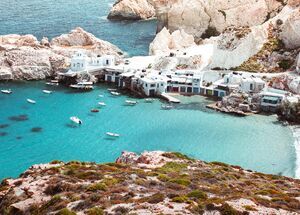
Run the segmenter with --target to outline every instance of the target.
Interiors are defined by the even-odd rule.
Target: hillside
[[[207,163],[202,161],[192,159],[179,153],[145,152],[139,155],[125,151],[114,163],[99,164],[79,162],[75,161],[66,163],[54,161],[49,164],[35,165],[22,174],[16,179],[7,179],[2,182],[0,189],[0,214],[87,214],[91,215],[98,214],[298,214],[300,210],[300,181],[295,179],[280,176],[270,175],[245,170],[237,166],[232,166],[218,162]]]

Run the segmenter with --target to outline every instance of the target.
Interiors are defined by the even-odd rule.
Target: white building
[[[141,85],[145,94],[148,96],[152,96],[159,95],[163,93],[167,92],[167,90],[169,78],[159,75],[154,75],[150,76],[140,77],[139,82]]]
[[[251,76],[251,77],[244,78],[242,79],[240,87],[243,92],[253,93],[257,93],[263,90],[265,86],[265,82],[260,78],[255,77]]]
[[[80,51],[79,51],[72,57],[71,62],[71,66],[69,72],[68,70],[69,73],[76,72],[92,70],[99,68],[110,67],[115,66],[115,56],[111,55],[98,56],[94,55],[90,57],[87,56],[84,52]]]
[[[282,102],[286,97],[292,95],[289,92],[272,88],[266,88],[260,93],[261,97],[261,106],[262,110],[267,111],[271,111],[275,112],[280,106]]]
[[[80,71],[86,70],[87,67],[89,63],[89,59],[87,55],[85,53],[78,51],[80,52],[78,52],[72,57],[71,62],[71,67],[70,69],[75,72]]]

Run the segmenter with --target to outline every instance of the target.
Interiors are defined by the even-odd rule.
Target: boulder
[[[195,45],[194,38],[193,36],[188,34],[183,30],[179,30],[175,31],[171,34],[170,33],[165,27],[162,31],[158,33],[153,41],[150,45],[149,50],[149,54],[152,55],[158,55],[165,54],[169,55],[171,53],[170,52],[178,50],[187,48],[192,46]]]
[[[152,18],[155,16],[155,11],[154,7],[151,3],[150,0],[118,0],[114,5],[111,10],[108,16],[108,19],[121,20],[143,20],[147,19]]]
[[[163,0],[156,0],[155,5],[157,13],[159,31],[164,26],[168,28],[172,32],[182,28],[189,34],[191,34],[197,38],[204,37],[214,36],[220,33],[225,29],[230,26],[240,27],[245,26],[255,26],[263,23],[270,18],[274,17],[283,7],[286,1],[268,0],[248,0],[246,1],[236,0],[169,0],[169,1]]]
[[[282,27],[282,31],[280,35],[280,37],[283,41],[286,47],[287,48],[292,49],[299,48],[300,46],[300,9],[299,7],[297,11],[297,9],[293,11],[293,12],[289,17],[284,23]]]

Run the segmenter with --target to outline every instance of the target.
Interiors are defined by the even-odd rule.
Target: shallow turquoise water
[[[112,0],[54,0],[0,0],[0,35],[11,34],[33,34],[40,39],[44,36],[51,38],[68,32],[78,26],[83,28],[98,37],[113,43],[131,55],[147,55],[149,43],[152,41],[155,35],[156,25],[156,21],[126,22],[109,22],[106,18],[111,6],[116,1]]]
[[[127,96],[113,97],[106,91],[107,85],[99,85],[96,90],[86,93],[75,93],[71,89],[57,87],[53,95],[46,95],[41,92],[46,86],[41,82],[32,82],[30,83],[0,83],[0,88],[11,88],[14,93],[10,95],[0,94],[0,124],[9,124],[9,128],[0,128],[0,178],[11,176],[15,177],[32,164],[48,162],[55,159],[67,161],[74,160],[103,162],[112,161],[124,150],[139,152],[146,150],[180,151],[190,156],[208,161],[221,161],[268,173],[283,174],[293,177],[295,170],[295,153],[291,131],[277,122],[275,117],[255,116],[244,118],[234,117],[214,112],[203,107],[208,101],[199,96],[189,97],[181,97],[183,104],[176,105],[175,109],[167,111],[160,109],[161,101],[150,104],[144,103],[142,99],[137,106],[133,107],[124,106],[124,102]],[[75,115],[79,117],[85,122],[81,127],[71,127],[69,117]],[[99,101],[104,101],[108,105],[98,113],[90,113],[90,109],[96,106]],[[114,141],[107,139],[105,134],[108,130],[123,135]],[[30,118],[26,121],[13,121],[8,117],[25,114]],[[37,101],[37,105],[32,105],[26,102],[26,97]],[[43,131],[36,133],[30,131],[34,127],[41,127]],[[98,94],[105,94],[105,98],[99,99]]]

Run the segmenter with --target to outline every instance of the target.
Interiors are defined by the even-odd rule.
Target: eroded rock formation
[[[155,17],[155,11],[152,0],[118,0],[114,5],[111,10],[108,16],[108,19],[119,20],[143,20]]]
[[[19,80],[40,80],[53,75],[58,72],[62,71],[68,67],[72,55],[78,50],[83,50],[89,54],[92,52],[99,55],[106,54],[111,54],[119,57],[122,55],[122,51],[115,46],[105,41],[98,39],[93,35],[85,31],[81,28],[77,28],[68,34],[53,38],[50,43],[46,37],[39,41],[32,35],[10,35],[0,36],[0,80],[8,79]]]

